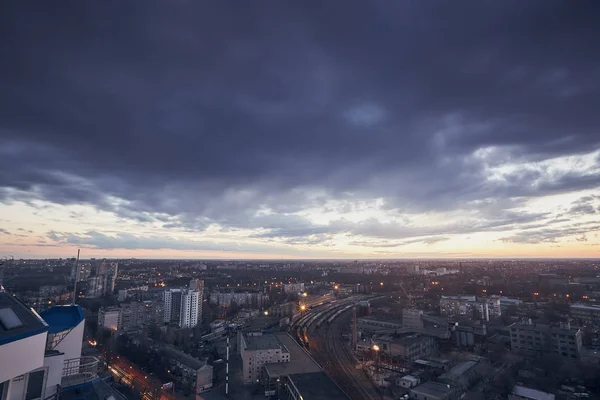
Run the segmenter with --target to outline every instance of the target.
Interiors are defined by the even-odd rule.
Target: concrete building
[[[284,284],[283,287],[283,292],[287,294],[295,294],[303,292],[305,288],[304,283],[291,283],[289,284]]]
[[[449,385],[431,381],[429,381],[410,389],[410,398],[414,400],[447,400],[451,397],[452,391]]]
[[[454,344],[458,347],[463,347],[470,348],[474,347],[476,343],[482,343],[485,339],[487,335],[487,325],[483,324],[469,326],[467,325],[462,325],[458,324],[460,325],[455,326],[452,333],[452,337]]]
[[[491,295],[493,296],[484,297],[477,299],[481,302],[486,302],[488,307],[489,317],[496,318],[501,317],[502,313],[501,301],[501,297],[496,295]]]
[[[419,379],[411,375],[406,375],[402,377],[398,377],[396,380],[396,385],[403,388],[408,389],[415,387],[420,383]]]
[[[501,314],[500,302],[499,297],[489,297],[476,299],[476,296],[441,296],[440,303],[440,314],[451,317],[463,316],[468,318],[489,321],[490,316],[499,317]]]
[[[289,356],[289,362],[280,362],[265,364],[260,375],[260,379],[264,387],[266,397],[275,395],[282,399],[307,400],[348,400],[347,396],[340,389],[323,371],[301,346],[287,333],[273,333],[283,347],[287,349]]]
[[[585,324],[600,325],[600,305],[587,305],[579,303],[570,305],[570,313],[572,318],[580,323]]]
[[[98,314],[98,325],[99,327],[116,331],[121,327],[121,312],[120,308],[116,307],[110,308],[103,308],[99,309]]]
[[[72,281],[78,280],[76,281],[78,282],[85,281],[90,276],[91,272],[91,265],[89,264],[80,263],[79,265],[75,266],[75,264],[73,264],[70,275]]]
[[[506,297],[502,296],[501,298],[500,296],[500,305],[502,312],[507,312],[509,309],[513,308],[517,308],[519,307],[523,304],[522,300],[517,299],[513,299]]]
[[[509,400],[555,400],[555,395],[523,386],[515,385],[512,392],[508,397]]]
[[[173,323],[177,324],[182,328],[190,328],[195,327],[198,323],[198,315],[200,307],[200,300],[201,296],[199,292],[183,289],[171,289],[164,292],[164,314],[163,321],[166,323]]]
[[[185,385],[190,385],[194,388],[196,393],[209,389],[213,386],[213,367],[207,364],[205,360],[199,360],[171,346],[165,346],[161,348],[161,356],[168,360],[169,365],[172,375],[176,376],[180,384]]]
[[[246,384],[254,383],[259,381],[262,368],[265,364],[280,363],[285,363],[290,362],[290,355],[289,351],[274,334],[264,334],[260,332],[244,333],[240,333],[239,346],[243,367],[243,382]]]
[[[402,309],[402,326],[410,328],[423,328],[423,322],[422,318],[423,314],[423,311],[418,309],[412,308]]]
[[[210,303],[218,305],[222,307],[229,307],[234,303],[238,305],[238,306],[254,308],[261,308],[268,303],[268,296],[262,293],[256,293],[244,292],[240,293],[230,292],[212,291],[209,297]]]
[[[403,328],[403,324],[401,321],[390,319],[380,318],[373,316],[368,317],[358,318],[357,321],[358,329],[368,332],[376,332],[382,330],[388,330],[392,331],[399,330]]]
[[[483,357],[472,360],[462,361],[443,374],[438,377],[438,380],[443,383],[449,384],[453,386],[457,386],[465,390],[469,388],[483,376],[491,370],[489,361]]]
[[[384,353],[392,357],[398,357],[404,360],[411,361],[421,358],[433,355],[437,352],[437,343],[435,339],[429,336],[414,334],[407,334],[399,337],[395,336],[381,336],[373,338],[373,342],[379,346]]]
[[[198,310],[198,315],[197,319],[198,323],[202,322],[203,309],[204,295],[204,280],[198,279],[193,279],[190,281],[189,288],[190,290],[199,293]]]
[[[514,323],[510,327],[511,348],[515,351],[530,355],[540,355],[546,353],[553,353],[575,359],[579,358],[582,348],[582,332],[577,328],[572,328],[568,325],[560,327],[551,327],[547,325],[528,323]]]

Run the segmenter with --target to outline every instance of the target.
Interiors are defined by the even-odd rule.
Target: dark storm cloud
[[[597,2],[529,1],[480,2],[398,2],[355,0],[340,2],[247,2],[71,1],[58,8],[47,2],[6,2],[0,15],[0,160],[0,201],[43,199],[60,204],[88,204],[140,222],[162,221],[164,227],[200,231],[215,223],[223,228],[262,228],[256,236],[307,240],[338,231],[367,236],[400,238],[430,234],[368,221],[351,228],[339,222],[319,227],[291,213],[310,207],[324,207],[326,198],[357,200],[384,197],[389,208],[413,210],[468,207],[467,203],[484,199],[531,196],[600,186],[599,174],[579,170],[548,178],[544,171],[526,170],[506,174],[504,181],[488,182],[484,164],[495,166],[511,161],[541,161],[551,157],[589,152],[599,147],[600,57],[595,38],[599,36]],[[512,218],[496,218],[494,213],[511,211],[501,207],[491,211],[492,223],[482,222],[475,229],[492,229]],[[476,149],[494,147],[507,150],[478,159],[470,157]],[[439,231],[442,235],[474,229],[461,227]],[[308,193],[321,188],[323,195],[314,199]],[[260,214],[267,207],[276,215]]]

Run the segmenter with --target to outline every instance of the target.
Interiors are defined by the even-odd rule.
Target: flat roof
[[[0,345],[23,339],[32,336],[48,331],[48,325],[34,310],[30,308],[17,298],[12,295],[2,291],[0,294]]]
[[[280,349],[284,352],[287,352],[287,350],[282,344],[277,337],[273,334],[266,333],[266,334],[259,333],[257,334],[244,334],[244,339],[246,346],[246,350],[259,350]]]
[[[587,305],[579,303],[578,303],[570,305],[570,308],[574,308],[581,309],[596,311],[600,312],[600,305]]]
[[[411,389],[411,391],[415,392],[431,397],[438,397],[436,398],[444,397],[451,390],[448,385],[437,382],[428,381]]]
[[[165,346],[160,349],[170,357],[191,368],[197,370],[203,367],[206,363],[197,359],[192,356],[174,348],[170,346]]]
[[[445,373],[440,376],[440,379],[448,379],[453,380],[458,378],[468,371],[470,369],[474,367],[477,363],[477,361],[471,361],[465,361],[458,364],[453,367]]]
[[[298,343],[290,336],[286,333],[277,333],[274,334],[281,343],[288,349],[290,356],[290,361],[283,363],[272,363],[265,365],[268,374],[272,378],[288,375],[321,372],[322,370],[320,367]]]
[[[317,400],[348,400],[348,398],[340,388],[322,371],[318,372],[304,374],[290,375],[289,379],[293,384],[304,399]]]
[[[457,296],[450,295],[446,296],[442,295],[440,299],[449,300],[468,301],[475,302],[476,300],[476,296],[472,295],[455,295]]]
[[[61,332],[75,327],[85,319],[83,309],[77,305],[67,305],[63,306],[54,306],[41,312],[41,316],[49,326],[49,333],[53,334]]]
[[[554,400],[555,396],[554,394],[548,393],[523,386],[515,385],[513,389],[513,394],[530,399],[539,400]]]

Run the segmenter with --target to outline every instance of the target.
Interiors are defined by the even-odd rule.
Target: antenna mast
[[[80,249],[78,249],[76,262],[75,265],[75,278],[73,294],[72,299],[72,304],[75,305],[75,301],[77,292],[77,284],[79,276],[79,272],[78,265],[80,254]]]

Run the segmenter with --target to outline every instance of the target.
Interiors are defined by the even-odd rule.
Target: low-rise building
[[[558,327],[554,327],[542,324],[529,323],[514,323],[510,327],[511,348],[515,351],[530,355],[536,355],[546,353],[553,353],[575,359],[579,358],[582,348],[582,331],[578,328],[571,328],[569,324]]]
[[[489,371],[490,367],[490,364],[486,358],[478,358],[477,359],[464,361],[459,363],[443,374],[438,379],[440,382],[450,384],[454,386],[459,386],[463,389],[467,389],[471,386]]]
[[[555,400],[555,395],[553,394],[537,390],[528,387],[517,385],[515,385],[512,392],[508,397],[509,400]]]
[[[358,317],[357,322],[358,329],[369,332],[375,332],[379,330],[399,330],[403,328],[402,321],[371,316],[367,317],[359,318]]]
[[[384,336],[376,337],[374,341],[384,353],[392,357],[398,357],[404,360],[410,361],[425,357],[431,356],[437,352],[437,342],[433,337],[417,334],[406,334],[399,336]]]
[[[452,391],[450,385],[444,384],[437,382],[429,381],[410,389],[410,398],[414,400],[447,400],[451,397]]]
[[[398,377],[396,380],[396,385],[403,388],[409,389],[415,387],[420,383],[419,379],[411,375],[406,375],[402,377]]]
[[[160,349],[163,358],[167,359],[170,367],[171,375],[175,376],[179,384],[184,385],[190,385],[194,388],[196,393],[213,387],[213,367],[207,364],[206,360],[200,360],[171,346],[165,346]]]
[[[600,305],[589,305],[578,303],[570,305],[570,313],[572,318],[580,323],[585,324],[600,325]]]

